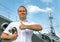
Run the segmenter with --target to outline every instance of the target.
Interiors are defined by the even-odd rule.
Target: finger
[[[16,30],[14,33],[15,34],[17,34]]]

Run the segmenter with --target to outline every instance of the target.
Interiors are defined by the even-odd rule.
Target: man
[[[35,24],[37,23],[29,22],[26,20],[27,12],[26,8],[24,6],[20,6],[18,9],[18,11],[19,21],[10,23],[9,25],[2,34],[1,37],[3,39],[7,40],[11,40],[13,42],[31,42],[33,40],[31,40],[33,33],[33,31],[38,31],[42,30],[42,29],[41,25]],[[17,31],[15,31],[12,35],[12,33],[8,31],[10,30],[14,27],[16,27]]]

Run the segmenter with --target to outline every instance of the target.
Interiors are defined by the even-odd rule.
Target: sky
[[[53,17],[53,25],[56,35],[60,37],[59,34],[60,36],[60,18],[59,20],[60,16],[60,7],[59,3],[60,5],[60,0],[0,0],[0,15],[2,15],[8,18],[13,21],[18,21],[19,20],[17,11],[19,6],[25,6],[27,8],[27,12],[28,16],[27,14],[27,20],[31,22],[31,21],[34,22],[38,23],[38,24],[42,25],[43,29],[43,30],[39,32],[43,33],[47,33],[50,32],[50,25],[49,18],[50,14],[49,13],[50,11]]]

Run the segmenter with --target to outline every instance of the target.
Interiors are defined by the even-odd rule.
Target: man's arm
[[[1,39],[8,40],[15,40],[17,37],[17,33],[15,32],[14,34],[10,35],[6,34],[8,33],[3,32],[1,36]]]
[[[26,25],[22,24],[20,27],[21,30],[25,29],[29,29],[33,30],[38,31],[42,30],[42,26],[40,25],[35,24],[33,25]]]
[[[33,30],[38,31],[42,30],[42,26],[40,25],[27,25],[26,28],[29,29]]]

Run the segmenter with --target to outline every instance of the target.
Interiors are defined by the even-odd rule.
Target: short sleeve
[[[12,28],[13,23],[10,23],[7,27],[3,32],[4,32],[10,35],[11,33],[9,30],[13,29]]]

